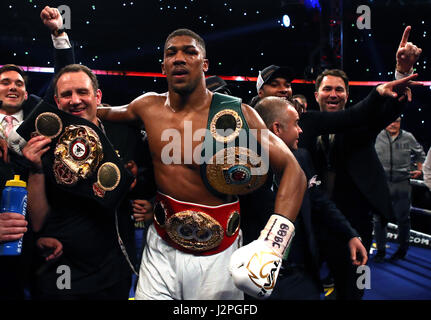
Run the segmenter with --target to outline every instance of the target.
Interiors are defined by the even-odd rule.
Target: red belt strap
[[[165,194],[158,192],[156,198],[154,209],[155,228],[160,236],[172,246],[182,251],[198,255],[212,255],[221,252],[230,246],[237,238],[239,232],[240,214],[240,207],[239,200],[234,202],[216,206],[208,206],[187,202],[179,201]]]

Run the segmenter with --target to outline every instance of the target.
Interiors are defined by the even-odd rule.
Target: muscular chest
[[[146,126],[151,152],[154,160],[158,161],[165,165],[183,165],[191,167],[197,167],[200,162],[202,145],[206,130],[208,114],[190,113],[181,112],[175,113],[167,111],[155,121],[154,120]]]

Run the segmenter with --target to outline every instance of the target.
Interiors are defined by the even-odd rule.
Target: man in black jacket
[[[376,112],[375,116],[369,121],[360,126],[349,128],[341,133],[331,134],[315,131],[316,127],[303,123],[304,131],[309,135],[302,142],[302,146],[310,151],[318,174],[322,177],[322,184],[328,195],[359,233],[368,253],[372,242],[372,221],[371,210],[378,212],[382,217],[386,217],[392,212],[388,188],[383,169],[374,148],[374,141],[380,130],[390,123],[402,112],[404,103],[397,103],[389,109],[383,105],[382,112]],[[356,285],[357,275],[355,269],[350,267],[348,253],[339,248],[337,237],[328,231],[322,231],[321,243],[325,251],[325,256],[334,277],[337,295],[337,299],[361,299],[364,290],[359,290]],[[316,100],[319,104],[323,115],[343,109],[348,97],[348,80],[346,74],[340,70],[334,69],[323,72],[316,80]],[[402,91],[398,91],[400,101],[407,101]],[[318,125],[325,127],[329,124],[321,120]]]
[[[319,256],[316,232],[320,225],[324,224],[333,232],[339,234],[345,246],[349,248],[352,263],[357,266],[365,264],[367,260],[367,252],[358,237],[357,233],[350,225],[343,215],[327,197],[319,186],[319,182],[308,153],[305,149],[298,149],[299,136],[302,131],[298,124],[299,116],[292,103],[287,100],[276,97],[267,97],[259,101],[256,106],[256,110],[260,115],[269,129],[282,140],[291,149],[309,181],[307,190],[304,197],[300,213],[295,223],[296,231],[289,253],[288,259],[284,261],[280,278],[272,294],[270,299],[293,299],[306,300],[310,299],[319,300],[321,289],[319,274]],[[274,180],[274,189],[277,189],[277,181]]]
[[[325,188],[333,186],[332,180],[334,176],[331,171],[332,167],[325,171],[320,168],[321,163],[327,164],[333,159],[331,154],[327,154],[317,160],[316,155],[318,146],[322,145],[321,140],[326,140],[325,135],[338,133],[337,146],[341,143],[345,149],[341,148],[338,153],[337,164],[344,164],[348,169],[338,175],[347,179],[339,179],[337,199],[337,206],[349,220],[363,238],[364,244],[368,251],[371,244],[372,223],[369,216],[362,220],[362,211],[370,209],[370,203],[383,215],[389,214],[391,207],[388,190],[383,171],[375,153],[372,141],[380,130],[388,124],[402,112],[405,105],[387,97],[397,97],[402,100],[411,99],[411,94],[405,84],[416,76],[411,75],[403,80],[396,80],[373,89],[368,96],[354,107],[344,110],[338,106],[346,104],[348,93],[348,79],[341,76],[342,72],[336,71],[338,76],[334,76],[337,83],[333,86],[321,85],[322,80],[327,80],[323,74],[316,84],[316,88],[322,88],[320,95],[316,92],[316,100],[328,110],[339,112],[309,112],[301,114],[299,124],[304,131],[299,142],[299,146],[308,150],[313,158],[317,170],[323,179]],[[355,269],[351,265],[347,250],[328,250],[322,255],[330,257],[332,268],[338,270],[336,282],[338,298],[357,299],[362,296],[362,291],[357,290],[356,281],[357,275]],[[402,78],[412,73],[412,67],[419,57],[421,50],[407,40],[412,27],[408,26],[405,30],[396,55],[396,78]],[[333,237],[331,244],[324,245],[325,248],[332,248],[332,241],[336,245],[338,241]],[[321,239],[326,240],[330,236],[323,231]],[[334,94],[325,96],[331,86]],[[339,263],[340,259],[339,254],[344,255],[343,264]],[[377,188],[378,192],[368,192]],[[356,212],[347,212],[349,208]]]
[[[57,259],[46,265],[39,275],[37,284],[38,298],[45,300],[106,299],[128,299],[131,282],[131,269],[133,265],[133,240],[131,210],[117,200],[111,205],[106,204],[112,194],[117,194],[120,200],[124,199],[128,191],[130,174],[120,169],[123,163],[119,158],[134,158],[127,146],[135,146],[139,141],[137,134],[109,123],[102,124],[96,115],[97,106],[101,103],[102,94],[98,87],[97,79],[90,69],[82,65],[72,64],[61,69],[54,79],[55,99],[59,110],[76,116],[69,119],[63,113],[64,131],[58,140],[43,135],[31,137],[23,149],[23,154],[32,164],[35,169],[30,172],[28,183],[28,206],[34,230],[51,242],[43,244],[48,248],[63,248],[63,254],[57,254]],[[68,266],[70,284],[66,291],[58,282],[58,267]],[[50,142],[55,142],[51,150],[64,148],[68,151],[55,158],[48,151]],[[97,183],[87,186],[94,178],[97,173]],[[68,181],[75,178],[81,183],[72,184]],[[78,117],[86,120],[83,125],[77,121]],[[96,170],[102,160],[106,161]],[[126,184],[122,186],[123,176]],[[66,160],[70,167],[65,167]],[[119,144],[127,147],[121,149]]]

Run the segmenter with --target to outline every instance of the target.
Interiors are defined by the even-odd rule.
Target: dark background
[[[47,5],[54,7],[65,4],[71,8],[71,30],[67,31],[74,45],[76,61],[96,70],[138,71],[159,73],[164,41],[169,33],[180,27],[189,28],[201,35],[207,43],[207,56],[210,62],[209,75],[257,77],[258,71],[272,64],[288,66],[295,70],[297,79],[314,80],[318,73],[327,67],[342,67],[353,81],[389,81],[393,79],[395,67],[395,53],[405,27],[411,24],[412,32],[409,39],[424,50],[416,68],[420,80],[431,82],[431,29],[431,0],[363,0],[357,1],[323,0],[124,0],[71,0],[50,1],[28,0],[0,0],[0,64],[13,63],[23,66],[53,67],[52,43],[49,32],[39,19],[40,11]],[[160,77],[135,77],[98,75],[103,95],[103,102],[118,105],[126,104],[144,92],[152,91],[163,92],[167,90],[165,79]],[[431,106],[430,102],[431,84],[413,90],[413,99],[403,117],[402,128],[412,132],[427,152],[431,144]],[[42,95],[52,77],[50,73],[29,72],[28,92]],[[255,81],[228,81],[233,94],[242,97],[246,103],[256,94]],[[359,30],[356,25],[357,16],[356,10],[359,5],[368,5],[371,10],[371,30]],[[431,194],[425,187],[414,187],[413,205],[420,208],[431,209]],[[431,222],[429,215],[416,213],[412,217],[412,229],[430,234]],[[310,109],[316,109],[313,84],[293,84],[293,92],[307,95]],[[351,86],[349,104],[357,102],[369,92],[370,86]],[[289,14],[293,27],[282,27],[281,21],[284,14]],[[335,34],[335,42],[342,39],[342,50],[331,45],[331,29]],[[385,264],[383,275],[377,279],[384,279],[389,274]],[[400,269],[399,274],[405,279],[406,270]],[[342,7],[338,16],[332,9]],[[397,290],[389,289],[391,293],[400,294]]]
[[[314,80],[319,71],[327,67],[342,67],[353,81],[392,81],[395,67],[395,53],[405,26],[412,25],[411,41],[423,49],[422,57],[416,67],[420,80],[431,81],[430,32],[431,1],[407,0],[342,1],[326,0],[317,1],[313,0],[214,0],[74,1],[2,0],[0,6],[0,64],[13,63],[24,66],[52,67],[52,44],[48,30],[41,22],[39,15],[45,5],[55,6],[66,5],[71,8],[71,28],[68,33],[74,45],[76,61],[97,70],[107,70],[153,72],[159,73],[164,41],[168,34],[179,27],[187,27],[201,35],[207,43],[207,56],[210,62],[208,75],[257,77],[258,71],[271,64],[289,66],[294,69],[297,79]],[[145,92],[151,91],[166,92],[166,80],[160,77],[132,77],[99,75],[104,102],[114,105],[125,104]],[[431,143],[431,123],[429,98],[431,91],[431,85],[413,89],[414,99],[405,114],[402,126],[413,133],[427,151]],[[255,81],[228,81],[234,94],[241,97],[247,102],[256,94]],[[30,79],[29,92],[39,94],[44,90],[52,74],[29,72]],[[371,29],[359,30],[356,25],[357,7],[364,4],[371,8]],[[317,108],[313,94],[314,88],[312,84],[293,84],[293,92],[305,94],[308,98],[310,109]],[[371,88],[366,86],[352,86],[349,101],[355,103],[365,96]],[[292,26],[285,28],[281,24],[283,14],[289,14]],[[335,43],[342,38],[342,47],[331,47],[331,29],[335,34]]]

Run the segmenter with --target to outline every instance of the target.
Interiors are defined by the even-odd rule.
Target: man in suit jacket
[[[341,213],[320,189],[318,178],[315,174],[311,160],[308,153],[305,149],[298,149],[298,143],[299,135],[302,131],[298,124],[299,115],[294,106],[290,101],[277,97],[267,97],[259,101],[256,106],[256,110],[261,116],[268,128],[284,142],[293,152],[298,162],[306,175],[308,181],[308,188],[305,194],[299,215],[295,223],[296,233],[289,251],[289,256],[283,263],[283,267],[280,278],[272,294],[270,299],[296,299],[305,300],[312,299],[319,300],[321,289],[319,273],[319,254],[316,233],[320,225],[324,224],[333,232],[339,234],[344,245],[349,249],[353,265],[361,265],[367,262],[367,253],[356,232]],[[274,180],[275,188],[278,182]]]
[[[13,130],[6,135],[3,129],[0,134],[0,138],[8,142],[9,146],[9,161],[0,158],[0,193],[3,189],[6,181],[13,178],[14,174],[19,174],[23,180],[27,179],[28,172],[22,160],[20,152],[25,142],[15,131],[42,98],[33,94],[29,94],[26,89],[27,82],[25,72],[18,66],[9,64],[0,68],[0,125],[7,116],[13,116]],[[6,213],[0,218],[0,241],[9,241],[24,236],[22,256],[12,257],[0,257],[0,299],[24,299],[24,288],[29,280],[33,242],[33,232],[22,216]],[[55,60],[55,71],[74,61],[73,52],[67,34],[62,28],[62,18],[57,9],[46,7],[41,11],[41,19],[51,32],[52,39],[55,50],[54,54]],[[54,93],[51,85],[46,92],[44,99],[49,103],[54,104]],[[1,230],[6,230],[3,234]],[[26,231],[28,226],[30,230]]]
[[[301,124],[308,136],[299,144],[310,151],[318,174],[322,177],[322,184],[328,195],[353,226],[359,233],[368,253],[372,240],[372,210],[383,216],[387,217],[392,211],[388,188],[383,170],[374,148],[374,140],[380,130],[395,119],[402,111],[407,97],[402,95],[403,91],[398,91],[400,98],[387,98],[380,94],[382,108],[377,109],[372,121],[367,122],[362,125],[350,128],[334,135],[317,135],[316,126],[311,126],[304,122],[311,112],[305,114]],[[347,251],[335,250],[339,242],[335,235],[328,231],[322,232],[322,240],[325,256],[333,274],[337,291],[337,299],[361,299],[364,290],[359,290],[356,285],[357,276],[355,268],[351,268]],[[321,109],[321,115],[344,109],[348,96],[348,78],[342,70],[333,69],[324,71],[316,80],[316,90],[315,97]],[[329,124],[320,120],[319,126],[325,127]],[[378,94],[383,87],[379,86],[375,89]]]

